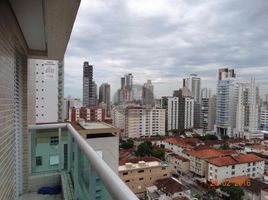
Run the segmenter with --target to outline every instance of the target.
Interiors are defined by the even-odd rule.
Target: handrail
[[[107,164],[105,161],[103,161],[93,148],[86,142],[84,138],[81,137],[79,133],[75,130],[71,124],[67,123],[59,123],[57,124],[49,124],[31,125],[29,126],[29,130],[44,129],[63,128],[67,127],[67,128],[72,135],[76,141],[78,145],[85,155],[90,162],[94,169],[98,174],[104,184],[110,193],[113,198],[113,199],[120,200],[138,200],[137,196],[131,191],[128,187],[119,177]]]

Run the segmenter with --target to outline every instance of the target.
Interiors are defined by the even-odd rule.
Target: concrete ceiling
[[[18,23],[26,41],[28,47],[28,51],[29,57],[36,58],[51,59],[62,60],[64,56],[71,33],[78,9],[80,4],[80,0],[9,0],[10,4],[17,19]]]

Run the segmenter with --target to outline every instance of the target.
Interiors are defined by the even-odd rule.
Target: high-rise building
[[[209,88],[202,88],[201,93],[201,98],[210,98],[211,96],[211,89]]]
[[[257,99],[256,86],[255,79],[251,77],[251,82],[249,83],[239,83],[238,92],[238,103],[237,107],[236,124],[236,130],[239,135],[244,133],[245,132],[256,132],[258,129],[258,110]]]
[[[179,107],[178,112],[179,110],[178,121],[179,119],[178,125],[178,129],[189,129],[193,128],[194,124],[194,99],[189,89],[185,87],[183,87],[183,88],[179,90]]]
[[[132,102],[134,100],[133,87],[133,76],[130,72],[129,74],[125,74],[125,76],[123,77],[121,77],[121,87],[117,92],[117,103],[121,103]]]
[[[219,68],[218,76],[219,74],[218,79],[218,80],[222,80],[226,78],[235,78],[236,76],[235,71],[234,73],[234,69],[222,68],[220,70]]]
[[[216,117],[216,131],[218,135],[227,135],[231,137],[233,136],[235,130],[236,124],[236,114],[237,110],[238,94],[238,85],[235,79],[235,75],[233,70],[220,69],[219,72],[219,79],[217,85],[217,96]]]
[[[192,96],[194,99],[194,101],[200,104],[201,102],[201,78],[196,74],[189,74],[191,75],[187,78],[183,79],[183,87],[185,87],[189,89],[192,94]]]
[[[167,134],[168,128],[168,98],[171,98],[167,96],[163,96],[161,99],[161,107],[160,105],[161,108],[166,110],[165,115],[165,131]]]
[[[63,80],[62,71],[63,66],[61,62],[53,60],[28,59],[28,102],[29,116],[28,120],[29,124],[44,123],[63,121]]]
[[[201,98],[200,119],[201,120],[200,127],[205,130],[208,130],[209,116],[209,100],[211,96],[211,89],[209,88],[202,88],[201,93]]]
[[[97,87],[94,81],[93,80],[93,66],[88,63],[89,62],[84,62],[83,67],[83,105],[86,107],[93,107],[97,105]]]
[[[99,88],[99,104],[103,105],[99,107],[105,108],[106,112],[107,117],[110,117],[111,108],[110,101],[111,103],[110,96],[110,85],[107,83],[102,83],[100,87]]]
[[[260,113],[260,126],[259,124],[260,130],[268,131],[268,108],[267,106],[263,106],[262,108],[261,106]]]
[[[67,120],[69,117],[69,109],[74,108],[80,108],[82,107],[82,103],[80,99],[76,98],[66,97],[68,98],[64,98],[63,103],[63,120]]]
[[[214,126],[216,122],[216,104],[217,100],[216,99],[216,95],[213,95],[213,96],[209,98],[208,105],[208,121],[207,130],[208,130],[212,131],[214,128]]]
[[[146,137],[155,136],[159,135],[164,136],[165,134],[165,109],[157,108],[148,108],[140,106],[128,106],[125,111],[125,136],[131,138],[138,138],[143,136]]]
[[[179,118],[178,120],[179,114],[179,97],[167,97],[167,110],[166,108],[167,116],[167,129],[168,131],[173,130],[175,130],[179,128],[178,124],[179,122]]]
[[[147,80],[147,83],[144,83],[143,87],[142,88],[142,96],[143,104],[145,105],[149,105],[153,106],[154,104],[154,88],[151,82],[151,80]]]

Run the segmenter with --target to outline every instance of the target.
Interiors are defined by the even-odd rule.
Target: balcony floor
[[[62,195],[63,194],[55,195],[42,195],[35,193],[25,193],[27,194],[23,194],[22,199],[23,200],[63,200]]]

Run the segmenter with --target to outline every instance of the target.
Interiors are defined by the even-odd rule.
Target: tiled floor
[[[63,199],[61,194],[57,195],[42,195],[35,193],[26,193],[28,194],[24,194],[22,197],[22,200],[63,200]]]

